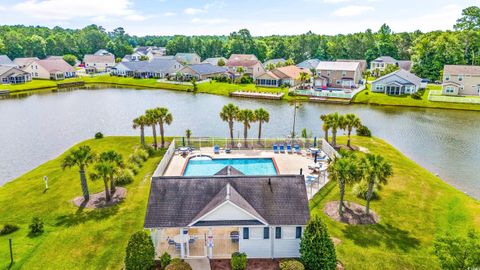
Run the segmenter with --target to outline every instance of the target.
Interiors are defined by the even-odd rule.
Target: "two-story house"
[[[378,70],[383,71],[390,65],[394,65],[398,67],[403,70],[410,71],[412,66],[412,62],[409,60],[397,60],[392,57],[388,56],[381,56],[373,60],[370,64],[370,70],[373,71]]]
[[[458,65],[445,65],[443,75],[443,87],[442,94],[447,95],[451,95],[480,96],[480,66]]]
[[[317,88],[325,89],[330,87],[335,88],[355,88],[362,83],[362,76],[361,67],[359,62],[320,61],[316,69],[317,73],[317,76],[314,81],[314,87]]]
[[[109,70],[115,66],[115,58],[113,54],[95,55],[88,54],[84,56],[84,59],[85,69],[87,73],[106,72],[110,71]]]
[[[252,54],[232,54],[228,60],[226,64],[228,71],[236,77],[241,76],[245,74],[255,79],[259,76],[265,73],[265,69],[262,63],[258,60],[256,56]]]

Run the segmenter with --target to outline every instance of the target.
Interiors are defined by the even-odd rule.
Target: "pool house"
[[[226,167],[213,176],[162,176],[152,177],[151,189],[148,202],[144,227],[150,230],[157,257],[166,252],[174,257],[187,258],[229,258],[233,252],[245,252],[249,258],[278,258],[299,257],[299,249],[300,239],[310,216],[304,176],[296,175],[246,176],[239,173],[221,174],[230,170]]]

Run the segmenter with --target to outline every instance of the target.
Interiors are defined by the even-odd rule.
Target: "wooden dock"
[[[0,90],[0,96],[6,96],[10,94],[10,91],[8,90]]]
[[[237,91],[229,93],[231,97],[253,98],[260,99],[281,100],[284,95],[284,93],[278,93],[258,92],[238,91]]]
[[[319,103],[336,104],[341,104],[346,105],[350,104],[351,100],[349,99],[337,99],[321,97],[311,97],[310,96],[309,101]]]
[[[57,83],[58,88],[66,88],[75,87],[84,86],[85,84],[85,82],[83,81],[78,81],[76,82],[69,82],[61,83]]]

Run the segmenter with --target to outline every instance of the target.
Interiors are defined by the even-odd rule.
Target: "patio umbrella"
[[[314,156],[314,162],[316,165],[317,161],[318,153],[319,152],[315,151]]]
[[[182,146],[185,147],[185,139],[186,138],[182,137]]]
[[[317,145],[317,137],[314,137],[313,147],[316,147]]]

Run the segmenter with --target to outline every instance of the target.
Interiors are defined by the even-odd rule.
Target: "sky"
[[[0,24],[13,25],[17,24],[46,26],[50,27],[59,26],[66,28],[81,28],[90,24],[100,25],[109,31],[121,26],[130,34],[141,36],[148,35],[225,35],[246,27],[255,36],[271,35],[276,34],[283,35],[300,34],[309,31],[319,34],[344,34],[364,31],[369,28],[375,31],[384,23],[388,24],[394,32],[413,31],[417,30],[426,31],[452,29],[463,8],[474,5],[480,5],[480,0],[289,0],[127,0],[0,0]]]

